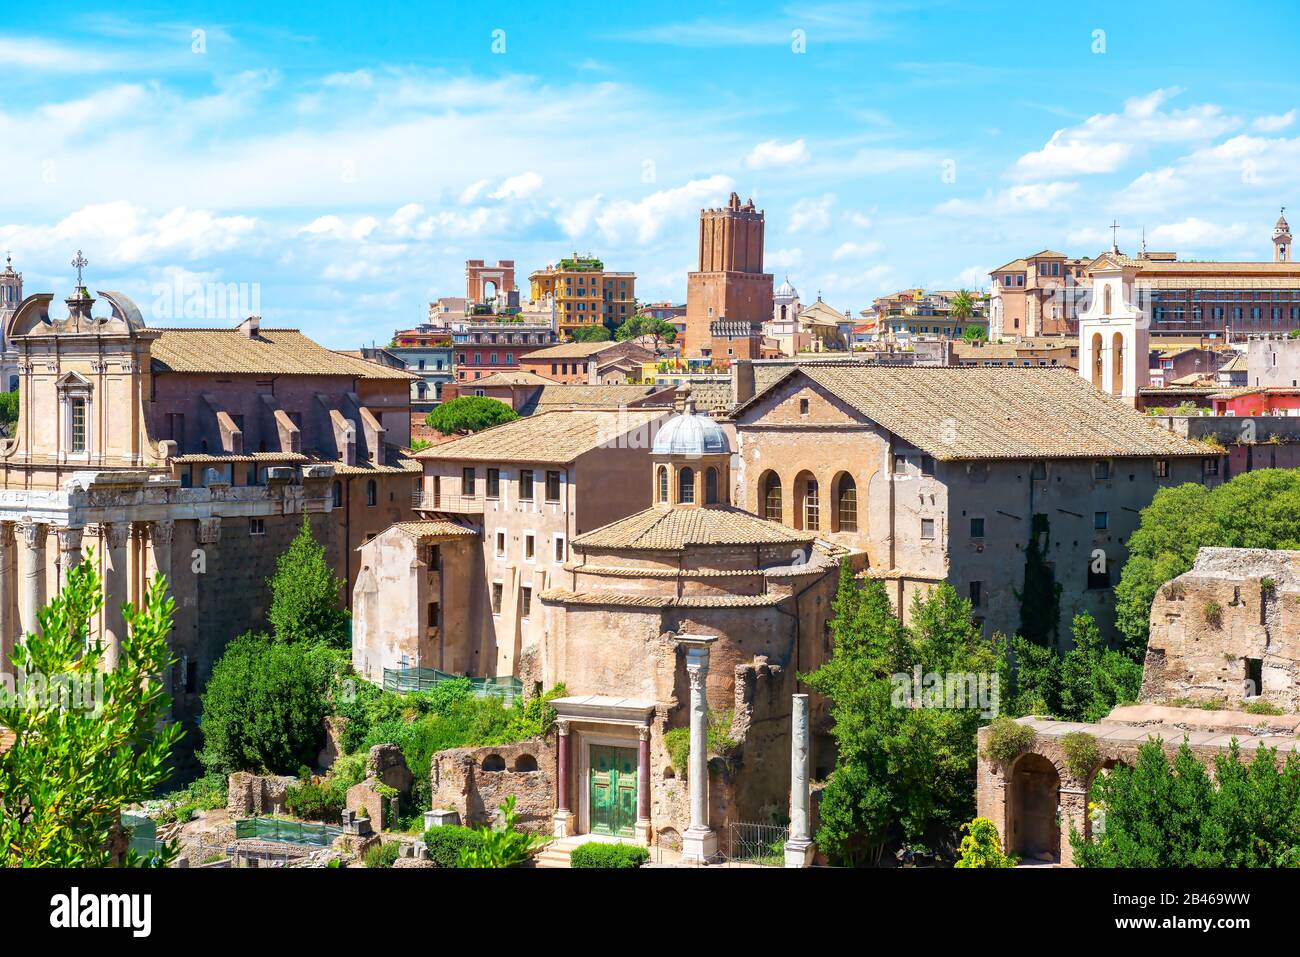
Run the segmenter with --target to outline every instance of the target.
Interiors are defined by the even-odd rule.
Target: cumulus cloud
[[[876,242],[856,242],[848,241],[839,245],[832,253],[832,261],[859,259],[874,255],[882,249],[881,244]]]
[[[1266,133],[1278,132],[1291,126],[1296,121],[1297,112],[1294,108],[1283,114],[1262,116],[1253,121],[1252,126],[1253,130]]]
[[[525,172],[505,179],[496,190],[490,194],[492,199],[521,199],[527,197],[541,187],[543,180],[540,175],[532,171]]]
[[[836,197],[832,194],[825,194],[819,197],[808,197],[798,200],[791,209],[787,230],[790,234],[822,232],[829,228],[831,221],[831,211],[836,202]]]
[[[775,139],[766,141],[755,146],[747,156],[745,163],[750,169],[762,169],[794,166],[807,162],[811,156],[804,139],[800,138],[788,143],[782,143]]]
[[[735,184],[730,177],[719,174],[688,182],[684,185],[654,192],[637,201],[593,197],[574,204],[556,218],[571,238],[583,237],[594,227],[606,242],[645,244],[657,239],[668,222],[685,222],[703,206],[716,205]]]
[[[989,191],[979,200],[953,199],[939,205],[936,211],[942,214],[964,216],[1032,213],[1048,211],[1060,207],[1067,198],[1078,192],[1080,184],[1076,182],[1038,183],[1018,184],[997,192]]]

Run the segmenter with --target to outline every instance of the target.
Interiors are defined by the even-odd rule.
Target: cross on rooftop
[[[81,250],[79,249],[75,258],[71,263],[77,270],[77,287],[80,288],[83,286],[82,273],[83,268],[88,265],[88,261],[84,257]]]
[[[1112,248],[1114,251],[1118,251],[1117,240],[1117,230],[1120,228],[1117,222],[1113,220],[1112,225],[1107,227],[1112,229]]]

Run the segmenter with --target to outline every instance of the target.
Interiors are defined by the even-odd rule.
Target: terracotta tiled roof
[[[161,329],[162,334],[152,346],[153,367],[159,372],[269,375],[338,375],[364,378],[412,380],[419,377],[413,374],[327,349],[295,329],[261,329],[256,337],[249,337],[237,329],[225,328],[193,329]]]
[[[528,371],[517,371],[515,372],[496,372],[482,378],[461,384],[461,388],[468,389],[489,386],[527,385],[537,385],[542,386],[555,384],[555,380]]]
[[[698,508],[680,508],[655,506],[572,539],[574,548],[615,549],[675,550],[691,546],[801,543],[813,542],[816,535],[795,530],[730,506],[714,506]]]
[[[698,409],[702,411],[711,413],[724,411],[733,404],[733,396],[732,387],[729,382],[723,383],[702,382],[691,384],[691,396],[694,400]]]
[[[538,595],[544,601],[567,604],[648,607],[655,608],[678,607],[759,607],[780,604],[790,596],[777,593],[754,595],[705,595],[680,597],[610,592],[575,592],[563,589],[550,589]]]
[[[674,391],[671,386],[642,385],[564,385],[555,383],[544,386],[534,405],[537,411],[571,408],[616,408],[634,403],[652,396],[662,399],[662,406],[672,405]]]
[[[417,540],[426,540],[432,538],[455,537],[476,537],[479,533],[476,529],[462,525],[449,519],[437,519],[433,520],[395,523],[392,527]]]
[[[874,422],[939,460],[1206,455],[1205,447],[1168,431],[1121,401],[1097,391],[1073,370],[1058,368],[977,368],[860,366],[821,366],[810,363],[789,371],[788,376],[803,375]],[[738,419],[763,396],[761,392],[731,415]]]
[[[546,347],[527,353],[524,358],[530,362],[537,360],[568,360],[588,358],[606,350],[622,345],[620,341],[606,340],[598,342],[569,342]]]
[[[509,422],[415,453],[416,459],[459,461],[570,463],[583,454],[633,429],[646,427],[656,420],[672,413],[668,408],[646,409],[595,409],[546,411]],[[650,438],[647,432],[644,448],[650,448]]]

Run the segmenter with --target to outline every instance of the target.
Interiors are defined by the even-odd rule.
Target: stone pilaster
[[[810,756],[809,695],[796,693],[792,698],[791,756],[791,785],[789,838],[784,847],[785,867],[807,867],[811,863],[815,850],[809,831],[810,784]]]
[[[46,544],[48,529],[46,524],[25,520],[17,525],[16,530],[21,539],[18,549],[18,562],[22,586],[20,596],[20,628],[23,633],[34,633],[38,630],[37,612],[45,604],[46,590]]]
[[[682,857],[683,861],[706,862],[717,856],[718,847],[716,834],[709,825],[708,794],[709,783],[707,745],[708,711],[706,688],[709,663],[709,645],[714,639],[691,638],[680,641],[686,648],[686,667],[690,688],[690,750],[688,766],[690,809],[690,825],[683,834]]]
[[[19,627],[16,613],[18,584],[17,585],[14,522],[0,522],[0,675],[13,675],[12,654]]]

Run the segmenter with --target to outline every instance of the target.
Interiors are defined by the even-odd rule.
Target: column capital
[[[562,736],[568,736],[570,733],[570,721],[565,719],[560,719],[556,721],[556,726],[558,734]]]
[[[7,547],[13,544],[15,540],[15,527],[16,523],[12,521],[2,521],[0,524],[0,547]]]
[[[221,516],[214,516],[208,518],[200,519],[197,531],[197,539],[200,544],[214,544],[219,541],[221,529]]]
[[[56,533],[59,550],[65,552],[79,551],[81,549],[84,527],[56,527]]]
[[[651,729],[648,725],[644,725],[637,728],[639,740],[643,741],[647,741],[650,739]]]
[[[147,529],[150,540],[155,547],[163,547],[170,546],[173,540],[175,527],[175,522],[171,518],[148,523]]]
[[[45,547],[48,530],[48,525],[34,522],[25,519],[17,525],[17,531],[22,535],[23,541],[27,548],[34,550]]]
[[[107,549],[120,549],[125,547],[130,531],[130,522],[106,522],[92,526],[93,532],[103,539]]]

